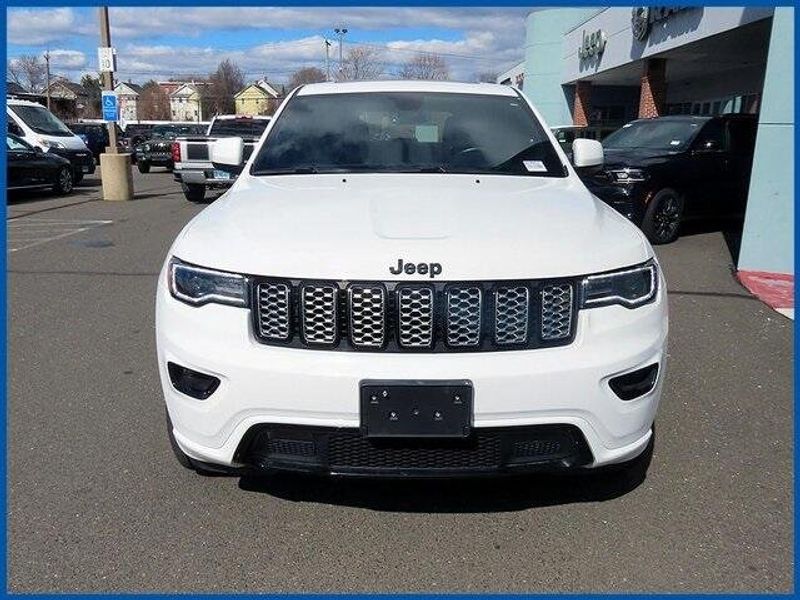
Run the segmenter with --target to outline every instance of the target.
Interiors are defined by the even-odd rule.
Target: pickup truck
[[[207,188],[225,189],[231,186],[239,174],[240,169],[214,165],[211,160],[211,147],[217,139],[227,137],[241,137],[244,142],[244,156],[248,157],[269,123],[270,117],[260,116],[220,115],[213,118],[205,136],[179,137],[172,144],[173,173],[174,179],[180,183],[186,199],[192,202],[203,202]]]

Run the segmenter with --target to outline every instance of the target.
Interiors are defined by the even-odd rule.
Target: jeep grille
[[[500,282],[446,282],[424,283],[386,282],[320,282],[253,278],[254,329],[257,339],[265,344],[337,350],[404,352],[467,352],[523,349],[567,345],[574,339],[576,316],[576,280]]]

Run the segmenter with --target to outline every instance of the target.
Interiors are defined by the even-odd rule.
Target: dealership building
[[[758,113],[759,125],[743,235],[737,267],[744,281],[748,273],[790,281],[793,277],[794,203],[794,8],[751,7],[651,7],[557,8],[535,10],[527,18],[525,61],[500,77],[505,82],[521,87],[551,126],[575,124],[603,135],[631,120],[675,114],[713,115],[729,113]]]

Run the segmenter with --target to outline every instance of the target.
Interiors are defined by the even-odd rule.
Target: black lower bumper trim
[[[506,474],[533,471],[570,469],[591,464],[593,458],[585,438],[577,427],[570,425],[543,425],[497,428],[475,428],[467,439],[437,438],[403,438],[377,439],[367,438],[357,429],[332,428],[263,424],[252,427],[243,438],[236,453],[235,461],[259,469],[298,471],[323,474],[410,477],[449,477]]]

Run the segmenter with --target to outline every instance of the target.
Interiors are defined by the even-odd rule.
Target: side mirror
[[[572,144],[573,165],[577,168],[596,167],[602,166],[604,162],[604,152],[600,141],[580,138],[574,140]]]
[[[213,163],[231,166],[239,166],[243,163],[244,143],[242,137],[230,137],[217,140],[212,144],[210,151],[211,162]]]
[[[38,146],[33,146],[33,150],[35,154],[42,154],[43,152],[42,148]]]

